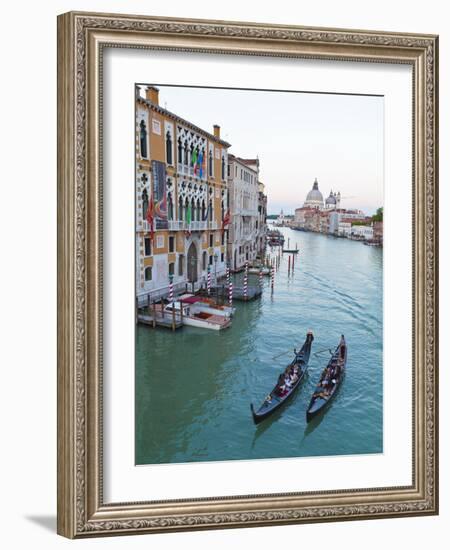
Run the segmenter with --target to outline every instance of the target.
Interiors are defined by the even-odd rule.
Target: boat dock
[[[153,315],[142,313],[138,313],[137,318],[138,323],[154,327],[158,326],[159,327],[163,327],[175,330],[182,327],[183,324],[179,317],[174,319],[169,315],[164,316],[157,314],[155,318]]]

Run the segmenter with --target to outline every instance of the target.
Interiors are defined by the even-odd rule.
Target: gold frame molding
[[[438,36],[430,35],[299,27],[295,26],[74,12],[58,16],[58,516],[57,529],[59,534],[72,538],[92,536],[220,528],[438,514],[438,255],[438,133]],[[101,112],[102,52],[104,47],[124,47],[264,56],[292,57],[410,64],[413,69],[413,314],[413,482],[411,486],[350,490],[135,503],[104,504],[102,496],[102,191]]]

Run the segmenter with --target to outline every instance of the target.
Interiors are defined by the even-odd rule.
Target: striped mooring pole
[[[228,265],[226,268],[226,278],[227,286],[229,286],[230,280],[230,269]]]
[[[261,265],[259,272],[259,284],[262,289],[263,286],[263,270]]]
[[[274,291],[274,284],[275,274],[275,270],[273,266],[271,269],[271,291],[272,295]]]
[[[244,297],[247,298],[248,296],[248,262],[245,263],[244,282]]]
[[[210,295],[211,289],[211,271],[210,266],[208,266],[207,275],[207,291],[208,295]]]
[[[172,302],[174,301],[174,296],[173,279],[173,275],[170,275],[169,278],[169,301]]]
[[[228,290],[228,294],[229,306],[232,307],[233,299],[233,284],[230,278]]]

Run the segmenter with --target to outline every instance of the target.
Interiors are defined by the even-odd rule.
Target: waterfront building
[[[340,221],[339,220],[338,229],[338,235],[342,237],[346,237],[348,238],[351,234],[352,224],[351,220],[349,220],[345,218]]]
[[[373,238],[373,229],[372,225],[352,225],[351,232],[351,236],[354,238],[364,240],[372,240]]]
[[[229,154],[228,159],[229,166],[228,173],[228,185],[230,212],[230,223],[228,235],[228,260],[232,270],[237,271],[244,267],[245,263],[255,261],[258,251],[257,238],[261,236],[261,228],[259,220],[259,159],[245,159]]]
[[[148,295],[153,299],[168,295],[169,281],[173,281],[175,291],[188,287],[196,289],[205,284],[208,270],[218,277],[225,273],[227,252],[227,219],[228,206],[227,185],[228,149],[231,145],[220,137],[220,127],[216,124],[211,133],[160,106],[158,89],[149,85],[142,98],[140,88],[136,86],[136,180],[135,184],[136,200],[136,294],[139,303],[146,302]]]
[[[264,255],[266,246],[267,222],[267,197],[265,193],[265,186],[260,180],[258,183],[258,217],[256,223],[257,235],[256,237],[257,255],[261,257]]]
[[[373,240],[381,244],[383,243],[383,221],[377,221],[373,222]]]

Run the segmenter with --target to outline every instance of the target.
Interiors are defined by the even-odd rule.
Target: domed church
[[[312,190],[308,192],[306,199],[303,206],[305,208],[310,208],[323,209],[324,203],[323,196],[319,189],[318,184],[317,177],[315,179]]]
[[[339,209],[340,207],[340,203],[341,197],[340,192],[336,193],[336,191],[334,194],[332,190],[331,190],[329,195],[325,201],[325,208],[326,210],[335,209]]]
[[[332,210],[340,208],[340,204],[341,196],[340,192],[334,194],[331,189],[330,194],[324,202],[323,196],[319,189],[317,178],[315,178],[314,182],[313,187],[308,193],[305,201],[302,208],[314,208],[320,210]]]

